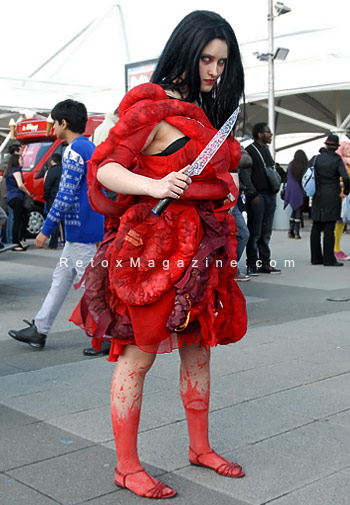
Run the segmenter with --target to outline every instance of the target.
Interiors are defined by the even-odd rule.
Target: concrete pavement
[[[148,470],[179,491],[171,501],[174,505],[264,505],[350,505],[350,302],[327,301],[327,298],[350,297],[350,262],[340,269],[309,264],[308,222],[301,241],[288,240],[284,231],[274,231],[272,243],[273,258],[283,275],[262,275],[240,285],[247,298],[249,315],[249,332],[242,341],[234,345],[213,349],[212,357],[211,439],[213,447],[224,456],[242,464],[246,472],[246,478],[236,480],[222,477],[207,469],[190,466],[187,457],[188,443],[185,418],[178,392],[178,353],[159,356],[147,379],[139,440],[140,455]],[[102,358],[84,358],[81,350],[90,342],[81,331],[67,321],[80,293],[71,292],[50,334],[45,351],[37,351],[7,337],[8,328],[22,328],[22,318],[33,318],[49,286],[52,270],[61,251],[37,250],[32,247],[24,253],[8,252],[0,255],[0,290],[1,312],[0,348],[0,505],[113,505],[131,505],[145,503],[143,499],[113,485],[113,471],[116,461],[109,411],[109,386],[115,365]],[[343,235],[342,248],[350,253],[350,235]]]

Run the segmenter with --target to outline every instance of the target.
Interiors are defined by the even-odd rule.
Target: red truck
[[[23,146],[23,168],[22,170],[24,182],[29,191],[34,195],[35,206],[33,210],[30,214],[27,231],[29,237],[35,237],[41,229],[44,219],[44,202],[43,198],[44,190],[44,176],[50,157],[53,153],[58,153],[62,155],[67,144],[63,140],[57,139],[54,129],[45,119],[32,118],[19,121],[16,126],[16,138]],[[84,136],[90,137],[97,126],[103,122],[105,116],[89,116]]]

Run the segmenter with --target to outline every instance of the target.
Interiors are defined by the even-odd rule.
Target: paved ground
[[[284,231],[273,232],[273,257],[284,272],[279,276],[261,276],[240,286],[247,297],[250,322],[248,335],[238,344],[213,350],[211,421],[211,439],[215,449],[245,466],[246,478],[237,480],[223,478],[208,470],[190,466],[186,456],[188,443],[183,411],[178,394],[178,353],[158,357],[147,381],[139,441],[141,457],[147,468],[178,490],[178,496],[170,501],[175,505],[264,505],[350,505],[350,302],[329,302],[327,298],[350,296],[350,261],[342,268],[327,268],[309,265],[308,233],[306,228],[301,241],[288,240]],[[116,463],[109,413],[109,386],[114,366],[103,358],[86,359],[81,352],[88,339],[67,320],[79,296],[75,291],[70,294],[49,338],[46,351],[36,351],[7,337],[8,328],[20,328],[22,318],[32,318],[48,288],[52,269],[60,252],[31,248],[25,253],[6,252],[0,256],[0,290],[1,312],[0,349],[0,505],[71,505],[87,503],[91,505],[129,505],[145,503],[142,499],[113,486],[113,469]],[[350,235],[343,235],[343,249],[350,252]]]

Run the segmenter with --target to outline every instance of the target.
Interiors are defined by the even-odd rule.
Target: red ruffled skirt
[[[180,347],[185,343],[192,344],[199,342],[208,347],[236,342],[245,335],[247,328],[247,316],[245,299],[234,279],[237,268],[236,262],[237,230],[235,220],[223,206],[217,210],[212,202],[174,202],[160,218],[151,213],[152,204],[144,201],[130,207],[122,216],[118,227],[108,231],[95,256],[84,275],[85,292],[70,320],[82,328],[92,339],[92,346],[99,351],[102,341],[111,341],[109,361],[116,361],[126,344],[134,344],[144,351],[152,353],[164,353]]]

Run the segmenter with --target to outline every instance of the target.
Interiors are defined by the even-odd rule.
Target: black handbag
[[[25,194],[24,197],[23,204],[24,208],[27,212],[31,212],[34,208],[34,201],[32,197]]]
[[[286,184],[287,183],[283,183],[282,186],[280,193],[280,196],[283,201],[285,198]]]
[[[278,193],[280,189],[281,183],[281,179],[275,167],[276,166],[266,166],[265,164],[265,172],[270,188],[273,193]]]
[[[264,165],[265,173],[268,183],[272,192],[274,193],[278,193],[280,189],[281,183],[281,178],[274,165],[272,166],[267,166],[265,161],[259,150],[252,144],[255,149],[258,153]]]

